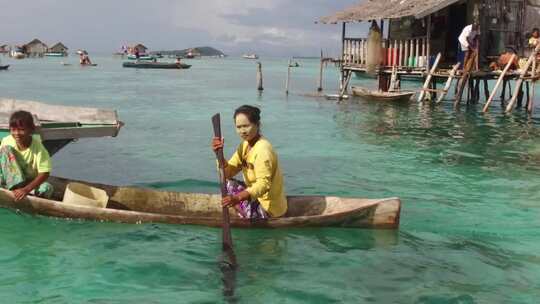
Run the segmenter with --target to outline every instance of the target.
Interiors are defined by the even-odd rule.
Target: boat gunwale
[[[102,221],[126,223],[162,223],[203,225],[215,227],[221,227],[221,218],[213,216],[189,216],[176,214],[158,213],[110,208],[101,208],[77,205],[65,204],[61,201],[30,196],[25,197],[22,202],[27,204],[27,208],[17,208],[18,202],[14,202],[11,191],[0,188],[0,199],[4,196],[10,197],[11,201],[6,204],[4,200],[0,200],[0,207],[29,210],[33,213],[61,218],[75,218]],[[231,224],[237,228],[245,228],[249,227],[260,228],[284,228],[307,227],[346,227],[340,225],[319,225],[324,222],[338,222],[354,215],[369,211],[376,207],[397,201],[397,209],[394,222],[389,224],[374,224],[365,228],[384,229],[395,229],[399,226],[401,207],[401,201],[397,196],[379,199],[365,199],[372,201],[358,207],[327,214],[306,215],[300,216],[272,218],[254,221],[237,217],[231,218]],[[82,182],[87,184],[117,188],[128,188],[146,191],[154,191],[159,193],[192,194],[191,192],[178,192],[139,187],[106,185],[55,177],[62,182]],[[50,211],[73,215],[87,211],[89,216],[61,216],[51,215]],[[344,199],[362,199],[360,198],[353,198],[330,196],[312,196],[317,197]],[[311,196],[289,196],[286,198],[306,198]],[[45,213],[38,207],[45,207],[49,210]],[[219,194],[196,193],[212,196]],[[35,203],[43,206],[34,206]],[[358,227],[347,227],[348,228],[360,228]]]

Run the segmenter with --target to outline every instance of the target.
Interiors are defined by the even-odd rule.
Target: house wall
[[[31,45],[27,45],[26,48],[26,53],[30,56],[43,56],[43,54],[47,52],[48,49],[46,45],[42,44],[33,44]]]
[[[67,52],[68,49],[62,46],[57,46],[49,49],[50,52],[63,53]]]
[[[513,47],[519,54],[523,54],[526,38],[526,33],[530,33],[533,27],[540,27],[540,0],[463,0],[432,14],[431,31],[431,54],[443,53],[443,62],[455,63],[456,59],[459,34],[464,26],[472,23],[476,20],[480,22],[481,28],[480,53],[481,60],[486,62],[504,52],[507,47]],[[418,20],[410,17],[390,21],[389,38],[399,40],[409,39],[426,35],[426,19]],[[455,21],[456,17],[460,17],[461,21]],[[464,13],[466,18],[461,17]],[[464,9],[463,14],[459,13]]]

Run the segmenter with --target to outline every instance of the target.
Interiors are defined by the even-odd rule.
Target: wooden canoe
[[[180,63],[155,62],[124,62],[122,67],[131,68],[153,69],[187,69],[191,67],[191,65]]]
[[[15,209],[28,213],[63,218],[130,223],[156,223],[200,225],[216,227],[221,227],[221,196],[216,194],[188,193],[163,191],[134,187],[121,187],[77,181],[95,187],[105,190],[110,197],[106,208],[89,207],[63,203],[62,199],[67,183],[75,181],[57,177],[50,177],[49,181],[55,186],[55,192],[52,200],[29,196],[18,202],[14,202],[12,192],[0,188],[0,207]],[[334,227],[388,229],[397,229],[399,225],[401,203],[398,198],[376,199],[348,198],[325,196],[288,196],[288,211],[284,217],[253,221],[242,219],[231,213],[231,227],[285,228],[290,227]]]
[[[384,92],[376,90],[370,90],[365,88],[359,87],[354,87],[353,85],[352,89],[353,95],[358,96],[362,98],[367,100],[384,101],[389,102],[396,101],[405,102],[410,100],[415,93],[415,91],[406,91],[388,92]]]

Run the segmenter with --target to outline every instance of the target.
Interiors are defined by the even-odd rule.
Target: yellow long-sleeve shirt
[[[262,207],[273,217],[278,217],[283,215],[287,210],[287,203],[284,190],[284,179],[279,164],[277,155],[269,141],[261,137],[249,151],[247,151],[248,145],[248,141],[243,141],[229,161],[225,171],[226,176],[232,177],[242,171],[244,181],[248,187],[245,191],[248,191],[251,199],[258,199]]]

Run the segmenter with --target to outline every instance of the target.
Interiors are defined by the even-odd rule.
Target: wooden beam
[[[513,54],[510,59],[510,60],[506,65],[498,79],[493,90],[488,99],[483,109],[483,113],[487,112],[490,105],[496,93],[498,88],[501,84],[502,83],[505,76],[513,62],[516,56],[517,55]]]
[[[438,53],[433,66],[426,77],[423,87],[418,97],[418,102],[422,102],[424,99],[426,90],[428,89],[432,78],[432,75],[436,70],[438,66],[439,62],[441,58],[441,53]]]
[[[505,112],[508,113],[512,111],[517,100],[518,95],[522,84],[532,63],[536,58],[537,53],[540,51],[540,44],[538,44],[535,49],[530,56],[525,65],[522,69],[522,74],[521,72],[520,77],[516,82],[516,87],[514,88],[514,92],[510,101],[506,108]]]
[[[455,77],[457,71],[460,66],[460,63],[458,63],[454,65],[450,73],[446,83],[443,89],[443,93],[439,96],[436,102],[437,103],[443,102],[442,101],[447,94],[451,86],[452,82]]]

